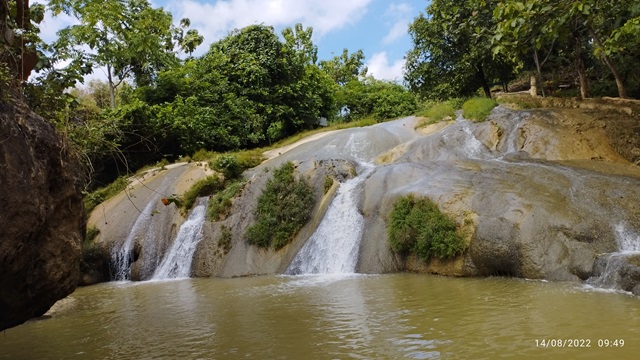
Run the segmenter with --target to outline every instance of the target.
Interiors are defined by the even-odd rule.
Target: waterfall
[[[636,257],[640,256],[640,235],[628,230],[624,223],[619,223],[615,228],[616,239],[618,246],[618,251],[610,254],[606,254],[600,261],[604,262],[603,269],[601,269],[599,276],[593,277],[587,280],[588,284],[598,288],[622,290],[622,285],[624,281],[623,275],[627,272],[625,269],[629,264],[628,260],[632,257]]]
[[[619,253],[623,253],[632,254],[640,253],[640,235],[634,233],[628,230],[624,223],[620,223],[615,227],[616,237],[619,249]]]
[[[289,266],[285,273],[291,275],[310,274],[351,273],[355,272],[359,250],[360,241],[363,233],[364,218],[358,209],[359,193],[357,189],[374,169],[373,165],[364,165],[364,171],[359,175],[347,181],[341,185],[320,224],[314,233],[307,241]]]
[[[136,237],[139,235],[141,229],[146,226],[149,222],[153,213],[153,209],[160,199],[160,197],[156,196],[150,201],[138,216],[130,232],[120,248],[113,247],[111,256],[114,273],[113,280],[120,281],[129,280],[131,275],[131,265],[134,260],[134,256],[133,251]]]
[[[171,247],[167,252],[162,261],[152,276],[152,280],[158,280],[176,278],[182,278],[190,276],[192,260],[198,243],[202,238],[202,229],[205,219],[207,204],[207,198],[199,198],[196,205],[190,213],[187,219],[180,227],[176,237]]]

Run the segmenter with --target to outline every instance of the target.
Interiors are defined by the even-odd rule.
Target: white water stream
[[[135,240],[150,221],[153,214],[154,206],[160,201],[160,197],[156,196],[150,201],[138,216],[131,230],[121,247],[113,247],[111,256],[114,270],[113,279],[119,281],[129,280],[131,275],[131,264],[133,261],[133,252]]]
[[[358,256],[360,242],[363,232],[364,218],[358,209],[359,187],[374,169],[373,165],[367,165],[360,175],[341,184],[334,199],[320,224],[314,233],[307,241],[287,269],[286,274],[294,275],[303,274],[320,274],[351,273],[355,272]]]
[[[207,198],[200,198],[191,212],[187,219],[180,227],[177,235],[171,247],[167,252],[162,261],[152,276],[152,280],[158,280],[189,277],[193,258],[197,245],[202,238],[202,229],[205,219],[207,203]]]
[[[307,274],[346,274],[355,272],[363,232],[364,218],[358,208],[362,184],[374,170],[376,166],[369,162],[371,154],[367,154],[367,140],[363,133],[353,133],[344,146],[347,153],[360,163],[360,172],[357,176],[342,183],[319,226],[297,254],[287,269],[285,273],[290,275]]]
[[[615,228],[616,238],[618,245],[618,251],[610,254],[606,260],[606,265],[603,272],[599,277],[595,277],[588,280],[588,284],[597,288],[621,290],[622,276],[623,270],[628,264],[627,258],[640,255],[640,235],[628,230],[624,223],[619,223]]]

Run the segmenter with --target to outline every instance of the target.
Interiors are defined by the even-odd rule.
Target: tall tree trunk
[[[598,47],[602,49],[601,57],[604,63],[607,65],[614,76],[617,85],[618,93],[620,98],[627,98],[626,89],[623,81],[615,65],[612,60],[604,51],[604,47],[600,39],[593,29],[592,27],[588,27],[589,32]]]
[[[29,27],[30,23],[29,6],[29,0],[16,0],[16,23],[18,27],[25,30]]]
[[[108,63],[107,66],[107,73],[109,86],[110,94],[110,104],[112,109],[115,108],[115,86],[113,82],[111,67]]]
[[[491,99],[491,90],[485,76],[482,66],[482,64],[478,64],[477,66],[476,64],[476,74],[480,82],[486,97]]]
[[[536,69],[538,78],[538,83],[540,84],[541,92],[543,97],[547,97],[546,96],[543,79],[541,69],[541,64],[539,58],[537,49],[534,46],[534,61],[536,65]]]
[[[582,57],[582,44],[581,40],[579,36],[574,36],[575,43],[574,56],[575,62],[574,60],[576,70],[578,74],[580,86],[580,90],[581,98],[585,99],[589,97],[589,86],[585,68],[584,61]]]

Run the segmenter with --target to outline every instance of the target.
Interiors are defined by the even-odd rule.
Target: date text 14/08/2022
[[[624,339],[597,339],[595,342],[590,339],[569,339],[551,338],[549,339],[535,339],[535,347],[550,348],[570,348],[572,347],[577,348],[602,347],[624,347]]]

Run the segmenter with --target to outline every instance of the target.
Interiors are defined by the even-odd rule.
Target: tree
[[[482,88],[486,96],[490,97],[490,83],[498,81],[504,83],[512,78],[515,64],[507,58],[500,56],[494,57],[491,50],[491,41],[495,24],[493,17],[495,0],[467,0],[463,1],[445,0],[433,0],[426,10],[426,15],[421,13],[408,28],[413,41],[413,48],[407,54],[405,78],[411,90],[419,93],[426,97],[444,99],[455,96],[467,96],[473,94],[478,88]]]
[[[41,48],[43,44],[38,35],[39,30],[37,25],[44,19],[44,6],[40,4],[30,5],[28,0],[18,0],[14,1],[0,0],[0,73],[3,77],[2,82],[10,83],[17,79],[25,82],[37,64],[42,53]]]
[[[495,52],[511,51],[522,52],[532,51],[537,65],[539,77],[541,74],[540,67],[543,62],[538,59],[538,51],[553,44],[571,44],[574,63],[581,85],[581,96],[588,97],[588,86],[584,58],[585,54],[589,52],[603,63],[614,77],[619,97],[627,97],[624,75],[619,68],[623,58],[634,52],[638,45],[638,38],[632,35],[640,33],[640,5],[631,0],[611,1],[588,0],[572,1],[530,0],[513,0],[500,3],[496,8],[494,16],[498,22],[497,31],[494,38]]]
[[[312,40],[313,32],[313,27],[308,27],[305,29],[301,23],[297,23],[293,28],[289,27],[286,28],[281,32],[285,40],[285,45],[290,52],[294,53],[298,57],[297,61],[303,64],[310,64],[315,65],[317,61],[317,54],[318,50],[317,46],[313,44]]]
[[[85,55],[98,65],[105,67],[110,90],[111,106],[115,107],[115,88],[127,78],[133,78],[138,86],[152,83],[157,72],[162,69],[177,64],[177,59],[173,51],[175,46],[172,35],[177,32],[173,28],[171,14],[161,8],[153,9],[147,0],[132,0],[128,1],[110,0],[50,0],[49,5],[54,14],[64,12],[77,18],[81,23],[58,31],[59,39],[53,47],[64,56],[74,58]],[[77,48],[85,44],[93,51],[89,54],[84,54]]]
[[[330,60],[322,60],[319,64],[320,68],[328,74],[334,81],[336,83],[340,85],[344,85],[354,79],[358,79],[358,77],[365,77],[368,70],[364,63],[365,56],[361,49],[350,55],[348,49],[344,48],[341,55],[335,57]]]
[[[392,119],[413,114],[417,108],[416,98],[403,86],[392,82],[381,80],[377,80],[372,77],[368,77],[361,80],[354,79],[340,88],[338,92],[339,103],[345,110],[344,119],[347,121],[357,120],[365,117],[372,117],[378,120]]]
[[[200,35],[198,31],[194,29],[190,29],[184,32],[190,25],[190,21],[187,17],[180,20],[180,28],[176,30],[176,39],[180,47],[183,51],[187,52],[190,58],[195,49],[204,41],[204,37]]]

